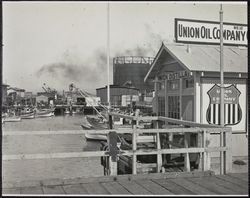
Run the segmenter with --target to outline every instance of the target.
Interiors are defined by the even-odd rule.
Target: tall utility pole
[[[223,14],[222,5],[221,3],[220,10],[220,79],[221,83],[220,87],[220,123],[221,127],[224,127],[224,73],[223,56]],[[220,174],[224,174],[224,170],[223,169],[225,161],[225,153],[226,152],[222,151],[220,153]],[[221,132],[220,135],[220,146],[225,146],[224,132]]]
[[[107,4],[107,74],[108,78],[107,87],[107,99],[108,107],[108,111],[110,111],[110,89],[109,80],[110,82],[109,77],[110,79],[109,72],[109,63],[110,49],[109,42],[110,44],[109,32],[110,34],[109,30],[110,32],[109,28],[110,30],[109,25],[110,25],[109,16],[109,1]]]
[[[221,3],[220,10],[220,82],[221,80],[220,87],[220,104],[220,124],[223,128],[224,126],[224,69],[223,52],[223,14],[222,5]]]

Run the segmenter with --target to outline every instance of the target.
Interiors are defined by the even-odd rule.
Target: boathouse
[[[168,117],[196,122],[206,124],[220,124],[220,45],[214,45],[180,44],[172,44],[162,43],[162,44],[149,70],[144,79],[145,82],[154,82],[155,91],[155,95],[153,103],[153,110],[156,114]],[[225,126],[232,127],[232,157],[244,157],[248,156],[248,116],[247,112],[248,106],[247,81],[248,75],[247,62],[248,58],[247,53],[247,47],[224,46],[224,77],[225,95],[224,99],[225,103]],[[211,136],[210,144],[215,144],[219,141],[219,137]]]

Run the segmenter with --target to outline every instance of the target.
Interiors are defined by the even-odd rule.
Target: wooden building
[[[130,101],[135,102],[138,100],[139,100],[139,89],[135,88],[122,86],[116,85],[110,85],[110,102],[112,106],[118,107],[124,105],[130,104]],[[101,103],[106,105],[107,103],[107,86],[106,86],[104,87],[103,87],[96,89],[96,95],[101,98]]]
[[[178,119],[193,121],[198,123],[213,124],[220,124],[220,45],[214,45],[177,44],[165,44],[163,43],[158,52],[147,74],[144,79],[145,82],[153,81],[155,88],[155,94],[153,106],[153,110],[156,114]],[[243,157],[248,155],[248,117],[248,105],[247,82],[248,75],[247,66],[247,47],[240,47],[224,46],[224,77],[225,95],[224,99],[225,103],[225,126],[232,127],[233,135],[232,141],[233,149],[232,156],[241,156]],[[219,141],[218,137],[211,136],[211,144],[217,144]]]

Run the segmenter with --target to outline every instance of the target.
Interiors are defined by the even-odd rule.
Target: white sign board
[[[220,24],[219,22],[207,21],[193,20],[187,19],[180,19],[176,18],[175,21],[175,41],[178,43],[185,43],[208,44],[220,44]],[[223,44],[227,45],[242,46],[247,46],[248,42],[248,26],[245,24],[229,23],[225,23],[224,21],[223,26]]]

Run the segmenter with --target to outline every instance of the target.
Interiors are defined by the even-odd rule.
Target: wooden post
[[[168,86],[168,82],[166,78],[165,81],[165,95],[164,93],[165,99],[165,117],[168,117],[168,92],[167,88]],[[165,125],[169,124],[167,123],[169,122],[165,121]]]
[[[210,170],[210,153],[206,151],[205,150],[203,157],[203,170],[205,171]],[[205,149],[208,148],[209,143],[210,139],[210,133],[204,130],[203,137],[203,146]]]
[[[110,133],[109,131],[108,137],[109,153],[109,165],[110,175],[117,175],[117,156],[118,152],[117,145],[117,133],[113,131],[111,131]]]
[[[159,111],[158,96],[158,75],[157,77],[156,75],[154,84],[155,96],[155,107],[156,115],[158,116],[159,115]]]
[[[180,78],[179,81],[179,101],[180,107],[179,105],[180,113],[179,111],[180,115],[180,120],[184,119],[183,118],[182,112],[183,114],[182,109],[182,90],[183,92],[182,87],[182,78]]]
[[[112,150],[116,150],[117,147],[117,138],[111,136],[117,136],[117,133],[116,135],[112,135],[114,134],[110,132],[108,135],[108,139],[107,137],[109,149],[110,154],[108,158],[109,170],[109,175],[117,175],[117,157],[116,159],[112,159],[111,153],[115,152]],[[109,117],[109,129],[113,129],[113,118],[110,114]],[[116,148],[114,148],[115,146]],[[116,145],[113,145],[114,144]]]
[[[199,153],[199,157],[198,155],[199,159],[198,170],[201,171],[202,171],[203,156],[203,153]],[[198,134],[197,147],[201,148],[202,146],[202,134],[200,131]]]
[[[200,123],[203,123],[203,83],[201,77],[200,78]]]
[[[109,123],[108,121],[109,127],[108,125],[109,129],[113,129],[113,120],[111,115],[109,115]]]
[[[190,164],[189,153],[185,153],[185,158],[184,156],[185,160],[184,165],[186,171],[189,172],[190,172]],[[186,133],[184,135],[184,140],[185,148],[188,148],[189,147],[190,139],[190,134]]]
[[[169,111],[168,106],[168,80],[166,77],[165,82],[165,95],[164,93],[165,99],[165,117],[169,117],[168,112]],[[167,163],[168,160],[171,160],[171,154],[166,154],[168,155],[164,154],[166,155],[162,155],[162,159],[163,157],[162,161],[164,161],[161,163]],[[173,140],[173,135],[172,133],[168,133],[168,140],[172,142]],[[168,124],[167,120],[166,122],[165,120],[165,126],[169,125]],[[169,148],[170,150],[172,146],[170,145],[172,144],[169,144]],[[163,136],[165,138],[167,138],[164,134]],[[164,170],[165,172],[165,169]]]
[[[136,175],[137,173],[137,157],[135,153],[133,153],[132,160],[132,174]],[[132,129],[134,130],[132,134],[132,146],[133,152],[135,152],[137,148],[137,144],[136,146],[137,143],[136,138],[137,134],[135,133],[136,129],[137,128]]]
[[[204,151],[202,156],[203,160],[203,165],[202,163],[203,167],[203,171],[207,171],[208,170],[207,167],[207,153],[208,152]],[[207,133],[204,129],[203,134],[203,148],[206,149],[206,140],[207,136],[206,138]]]
[[[161,171],[162,165],[162,154],[157,154],[157,172],[159,173]],[[159,151],[161,148],[160,138],[160,134],[158,133],[156,133],[157,137],[157,150]],[[159,122],[158,124],[159,121],[157,119],[156,123],[156,127],[158,130],[159,126]]]
[[[231,131],[227,131],[225,134],[225,145],[227,148],[228,149],[225,154],[225,166],[226,164],[225,170],[225,174],[233,172],[232,171],[232,131],[230,130]]]
[[[224,173],[224,151],[220,151],[220,174],[223,175]],[[224,133],[222,129],[220,132],[220,146],[221,148],[224,147]]]

